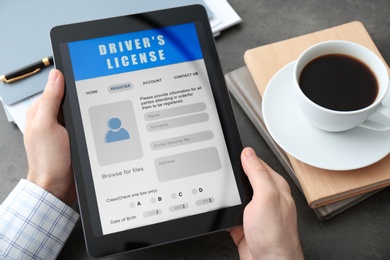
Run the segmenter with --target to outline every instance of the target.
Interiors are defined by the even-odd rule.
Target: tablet
[[[71,145],[71,154],[87,251],[94,258],[153,246],[230,228],[242,224],[243,209],[251,198],[252,192],[240,163],[241,142],[217,54],[207,14],[202,5],[189,6],[55,27],[50,32],[55,65],[64,75],[66,84],[63,111]]]

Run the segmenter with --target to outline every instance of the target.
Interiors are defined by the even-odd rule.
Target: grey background
[[[125,1],[119,0],[89,0],[79,1],[75,0],[59,1],[42,0],[38,1],[6,1],[0,1],[0,27],[2,34],[0,45],[0,70],[2,74],[8,72],[26,65],[26,62],[32,63],[50,55],[50,48],[49,33],[52,27],[58,25],[83,21],[87,20],[107,18],[107,17],[125,15],[130,13],[142,12],[146,10],[151,10],[176,6],[177,0],[166,0],[162,1],[154,0],[143,1],[142,5],[136,0],[129,0]],[[48,70],[45,70],[28,79],[29,84],[25,84],[25,81],[18,81],[12,84],[12,91],[7,91],[9,86],[5,85],[0,85],[0,91],[6,104],[10,104],[22,98],[35,93],[43,89],[42,82],[44,82],[48,75]],[[188,4],[201,1],[202,0],[179,0],[184,4]]]
[[[243,53],[248,49],[335,26],[357,20],[364,24],[388,64],[390,63],[390,0],[369,1],[363,0],[288,1],[284,0],[267,1],[263,0],[228,0],[244,20],[241,24],[225,31],[215,39],[224,73],[244,66]],[[390,188],[385,189],[337,216],[321,223],[307,205],[303,196],[295,186],[245,115],[233,98],[232,102],[244,145],[254,147],[259,155],[285,178],[291,185],[292,193],[297,205],[299,228],[304,252],[307,259],[390,259]],[[237,251],[227,232],[219,232],[214,234],[115,257],[111,259],[238,259]],[[17,127],[7,122],[2,109],[0,109],[0,173],[2,179],[0,183],[0,202],[4,199],[27,170],[26,156],[23,146],[23,137]],[[58,259],[88,259],[85,250],[84,241],[80,224],[78,223]],[[19,15],[14,19],[23,19]]]

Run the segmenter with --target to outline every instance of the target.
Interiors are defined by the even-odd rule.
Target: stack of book
[[[297,59],[301,52],[313,44],[328,40],[346,40],[358,43],[370,49],[383,59],[363,25],[359,22],[353,22],[306,35],[267,45],[258,47],[247,51],[244,56],[246,66],[226,74],[226,79],[229,90],[241,106],[266,142],[277,156],[291,177],[304,194],[308,204],[321,220],[327,219],[354,205],[383,188],[390,185],[390,155],[371,165],[360,169],[342,171],[336,171],[317,168],[307,164],[293,157],[280,148],[269,133],[263,120],[262,109],[262,96],[271,78],[286,65]]]

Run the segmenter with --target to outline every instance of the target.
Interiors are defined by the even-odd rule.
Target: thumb
[[[274,183],[270,174],[268,170],[263,163],[257,156],[255,152],[252,148],[245,148],[242,152],[241,156],[242,164],[244,170],[250,182],[254,192],[265,189],[274,188]]]
[[[48,79],[45,89],[41,97],[36,113],[36,115],[38,122],[57,122],[58,113],[61,103],[62,98],[64,93],[64,81],[62,73],[58,70],[54,69],[50,73]]]

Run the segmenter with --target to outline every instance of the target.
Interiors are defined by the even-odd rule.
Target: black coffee
[[[362,109],[372,104],[376,98],[378,93],[378,83],[374,74],[367,65],[356,59],[350,56],[339,54],[329,54],[317,58],[313,60],[306,65],[301,73],[299,80],[299,85],[306,96],[315,103],[321,106],[332,110],[343,111],[350,111]]]

